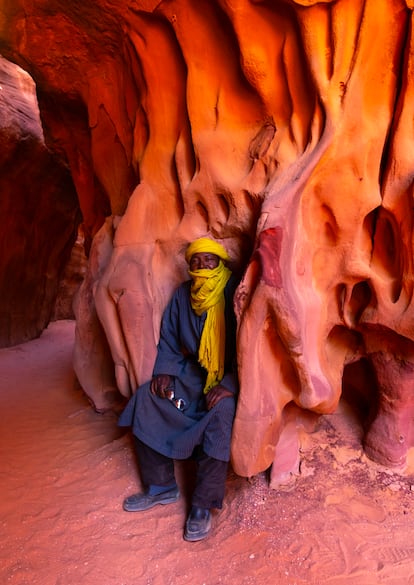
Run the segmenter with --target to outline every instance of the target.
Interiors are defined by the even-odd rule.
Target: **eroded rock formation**
[[[241,280],[235,303],[238,320],[238,353],[241,390],[234,429],[233,464],[237,473],[248,476],[271,466],[282,430],[299,426],[302,410],[322,414],[334,411],[343,390],[351,391],[370,409],[365,440],[367,454],[386,465],[401,465],[414,441],[412,392],[414,359],[412,233],[413,80],[412,3],[399,0],[281,0],[274,2],[246,0],[85,1],[80,3],[17,0],[0,8],[0,52],[26,68],[36,81],[41,114],[49,148],[67,159],[79,199],[87,237],[92,242],[89,272],[76,300],[77,328],[75,367],[84,389],[99,409],[111,405],[118,392],[127,398],[151,373],[162,311],[174,287],[187,276],[182,254],[189,240],[208,233],[226,244]]]
[[[46,147],[39,116],[34,83],[28,74],[15,65],[0,57],[0,212],[3,219],[0,235],[0,347],[5,347],[37,337],[48,324],[52,315],[60,277],[76,237],[77,227],[81,218],[76,194],[69,171],[60,159]]]

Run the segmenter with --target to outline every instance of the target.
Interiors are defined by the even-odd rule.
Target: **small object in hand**
[[[173,389],[167,389],[165,392],[165,397],[172,402],[177,409],[181,411],[183,411],[186,407],[187,406],[186,401],[182,398],[177,398],[175,397],[175,393]]]

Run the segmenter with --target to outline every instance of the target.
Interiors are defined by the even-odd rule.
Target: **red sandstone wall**
[[[36,81],[48,146],[68,160],[91,246],[89,272],[76,302],[77,328],[75,367],[82,385],[99,409],[109,406],[118,391],[126,397],[151,373],[161,313],[174,286],[187,275],[181,253],[191,239],[208,233],[226,243],[242,280],[236,300],[241,391],[234,431],[233,464],[238,473],[249,476],[271,465],[289,404],[321,414],[335,410],[344,383],[372,407],[373,418],[365,439],[367,453],[388,465],[401,465],[414,438],[412,434],[413,329],[412,276],[412,4],[399,0],[274,1],[206,0],[83,2],[17,0],[0,8],[0,52],[25,67]]]
[[[29,75],[0,56],[0,214],[2,218],[2,226],[0,232],[0,347],[6,347],[37,337],[49,323],[58,289],[59,279],[75,239],[80,216],[77,196],[68,170],[59,158],[46,147],[39,117],[34,84]]]

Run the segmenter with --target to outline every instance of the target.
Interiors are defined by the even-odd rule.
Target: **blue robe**
[[[201,445],[205,453],[211,457],[224,461],[230,460],[230,443],[238,388],[235,361],[235,341],[236,325],[232,301],[236,281],[231,277],[225,289],[226,344],[225,371],[221,384],[233,393],[233,397],[224,397],[209,412],[206,408],[205,397],[203,393],[207,372],[198,362],[198,350],[206,313],[198,317],[191,307],[190,298],[191,281],[184,282],[175,292],[163,315],[153,375],[168,374],[173,377],[173,386],[176,398],[183,398],[187,404],[184,411],[179,411],[170,400],[150,394],[150,381],[139,387],[128,403],[119,420],[119,426],[131,426],[133,434],[156,451],[174,459],[185,459],[191,456],[195,447]]]

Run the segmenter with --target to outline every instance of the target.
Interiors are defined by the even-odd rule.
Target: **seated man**
[[[180,286],[175,292],[163,315],[155,365],[152,380],[140,386],[128,403],[120,418],[119,426],[132,426],[134,440],[144,492],[127,497],[122,505],[126,511],[142,511],[158,504],[170,504],[180,497],[174,474],[174,459],[187,459],[194,454],[197,462],[197,475],[191,510],[186,522],[184,538],[189,541],[197,541],[206,537],[211,527],[211,508],[222,508],[228,463],[230,456],[230,442],[236,402],[237,380],[235,361],[235,336],[236,326],[232,301],[235,288],[235,280],[225,263],[229,258],[223,246],[209,238],[201,238],[188,246],[186,253],[191,279]]]

